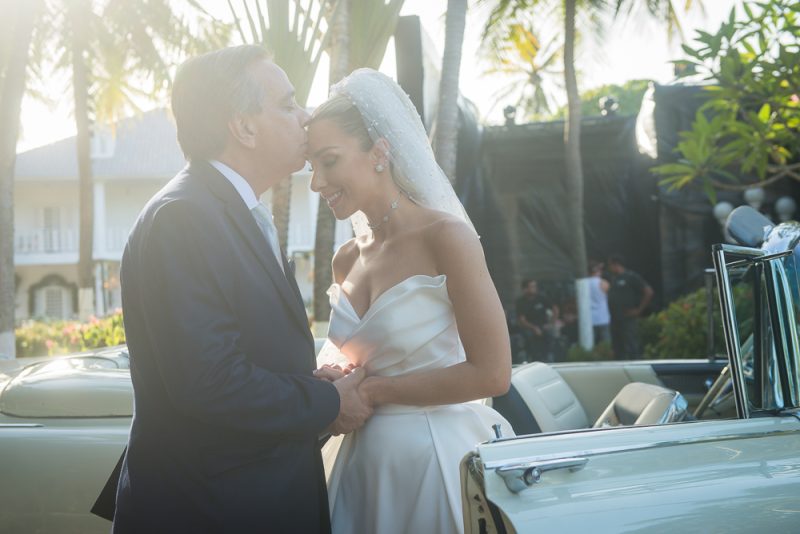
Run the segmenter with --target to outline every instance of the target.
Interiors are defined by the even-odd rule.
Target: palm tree
[[[582,161],[580,151],[580,127],[581,107],[575,65],[576,19],[579,7],[590,15],[596,15],[611,8],[613,17],[628,16],[637,12],[635,8],[641,5],[632,0],[618,0],[610,3],[604,0],[497,0],[484,29],[484,38],[493,38],[510,21],[515,21],[525,14],[532,14],[536,8],[542,9],[559,5],[563,10],[564,44],[564,77],[568,110],[564,133],[565,147],[565,182],[567,193],[567,209],[573,234],[571,241],[571,252],[576,278],[576,293],[578,300],[580,338],[582,347],[589,349],[593,345],[591,323],[589,315],[588,290],[586,277],[588,273],[583,222],[583,184]],[[680,28],[674,0],[649,0],[645,5],[646,12],[659,20],[666,21],[670,32]],[[685,0],[684,9],[688,11],[693,5],[699,5],[700,1]]]
[[[30,45],[36,20],[42,9],[42,0],[24,3],[7,0],[0,5],[6,15],[0,23],[0,30],[6,40],[0,41],[0,126],[0,179],[0,358],[13,358],[15,354],[14,324],[15,300],[14,257],[14,169],[22,99],[25,90]]]
[[[79,180],[79,259],[78,263],[79,311],[81,318],[85,319],[93,308],[93,284],[94,280],[93,265],[93,185],[90,151],[89,80],[89,67],[86,57],[89,51],[88,34],[89,15],[91,11],[91,0],[76,0],[66,4],[66,30],[65,35],[71,70],[75,117],[77,133],[76,137]]]
[[[445,174],[451,181],[455,182],[458,130],[458,103],[460,67],[467,9],[467,0],[448,0],[445,24],[445,36],[439,92],[438,108],[434,130],[433,146],[437,160]]]
[[[389,38],[393,35],[403,0],[339,0],[340,5],[331,22],[332,39],[330,49],[331,56],[329,78],[331,84],[336,83],[353,70],[360,67],[378,68],[383,58]],[[313,316],[316,324],[322,327],[330,314],[330,308],[326,293],[332,282],[331,264],[335,237],[335,219],[324,199],[320,198],[317,215],[314,260]]]
[[[484,74],[503,74],[509,78],[507,85],[496,93],[494,106],[515,95],[515,108],[531,118],[549,115],[554,111],[555,93],[564,86],[557,81],[563,78],[563,71],[554,67],[562,57],[563,43],[555,36],[543,44],[530,25],[519,23],[509,24],[506,37],[498,43],[491,43],[485,47],[484,56],[495,65]]]
[[[584,220],[582,159],[580,151],[581,104],[577,83],[575,64],[575,32],[576,0],[564,0],[564,23],[565,34],[564,53],[564,71],[568,110],[564,134],[566,157],[565,181],[567,196],[567,207],[568,218],[571,222],[573,235],[571,240],[573,260],[577,277],[576,284],[576,294],[580,343],[585,348],[590,348],[594,345],[591,317],[587,256],[585,243]]]
[[[50,11],[47,21],[57,41],[54,49],[62,52],[55,64],[56,69],[70,72],[77,134],[77,154],[79,177],[80,234],[78,272],[79,298],[79,313],[83,319],[93,311],[94,276],[93,253],[93,185],[90,143],[94,124],[113,121],[120,113],[137,108],[134,102],[137,97],[155,97],[168,88],[170,62],[167,58],[176,60],[183,50],[199,51],[217,47],[227,41],[227,33],[223,25],[201,18],[192,22],[179,17],[170,0],[142,0],[138,2],[123,0],[108,0],[101,4],[92,0],[51,0],[48,4]],[[137,90],[135,84],[145,79],[153,85],[147,89]],[[197,31],[204,37],[201,44],[195,37]],[[185,7],[197,7],[195,2],[188,0]]]

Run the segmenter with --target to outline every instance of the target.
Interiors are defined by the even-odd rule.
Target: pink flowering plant
[[[33,321],[27,322],[15,330],[17,357],[59,355],[124,344],[125,338],[122,314],[120,310],[107,317],[103,318],[91,317],[88,322],[63,321],[49,322]]]

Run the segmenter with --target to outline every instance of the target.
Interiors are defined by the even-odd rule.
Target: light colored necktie
[[[284,270],[281,251],[279,245],[279,241],[276,228],[272,219],[271,211],[262,203],[258,203],[251,211],[270,248],[276,259],[278,264],[282,271]]]

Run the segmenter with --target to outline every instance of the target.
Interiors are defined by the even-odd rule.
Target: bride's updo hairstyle
[[[385,140],[389,148],[387,155],[391,177],[399,189],[414,202],[423,206],[455,215],[472,227],[471,222],[446,176],[436,162],[424,127],[416,109],[408,96],[397,83],[387,76],[372,69],[358,69],[332,87],[329,100],[318,107],[312,115],[309,125],[324,119],[330,120],[344,132],[356,138],[364,151],[369,151],[379,139]],[[350,218],[357,236],[369,233],[366,216],[359,211]]]
[[[361,115],[357,108],[343,95],[338,95],[328,100],[315,109],[308,123],[309,125],[322,120],[330,120],[340,128],[344,133],[357,139],[361,148],[365,152],[371,150],[374,145],[373,141],[370,137]]]

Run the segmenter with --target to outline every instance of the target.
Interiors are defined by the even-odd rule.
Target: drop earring
[[[385,169],[384,165],[380,163],[379,163],[375,165],[375,171],[379,173],[383,172]]]

